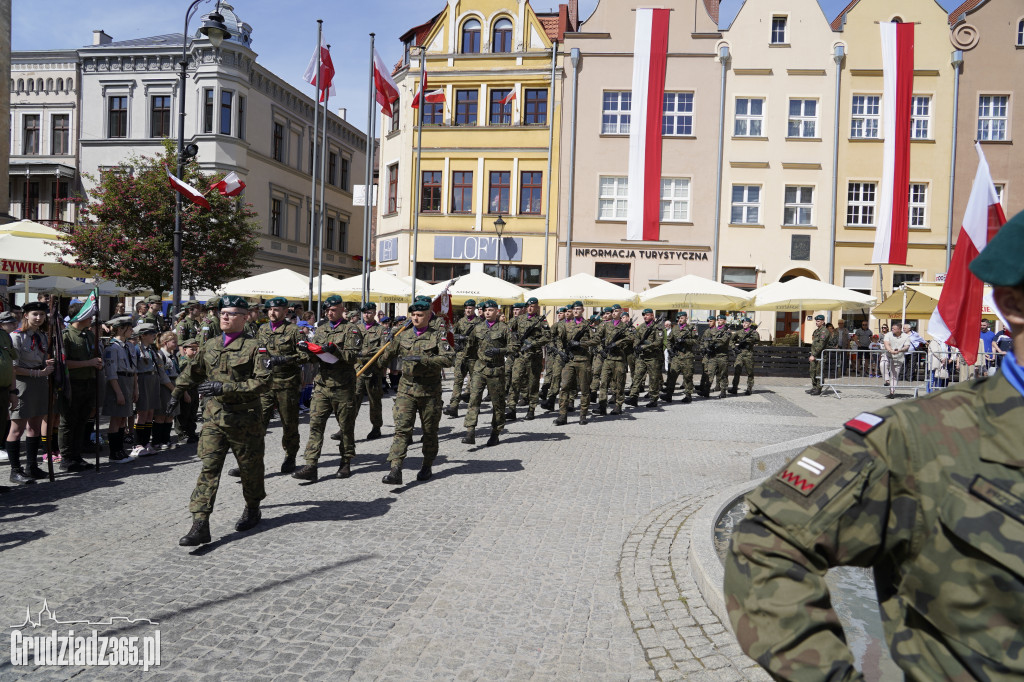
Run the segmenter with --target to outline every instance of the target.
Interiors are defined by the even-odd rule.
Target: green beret
[[[717,319],[723,320],[727,319],[727,316],[724,314],[720,313],[717,317]]]
[[[429,304],[421,300],[417,300],[410,305],[408,309],[410,313],[420,311],[427,311],[429,308]]]
[[[375,302],[367,302],[361,306],[361,312],[369,312],[376,311],[377,307]]]
[[[677,319],[685,317],[688,317],[688,313],[685,311],[681,311],[677,313]]]
[[[814,320],[819,321],[817,320],[823,321],[826,319],[824,315],[819,315],[821,314],[814,316]]]
[[[710,322],[712,322],[716,320],[716,316],[713,314],[712,314],[708,316],[707,320]]]
[[[241,296],[231,295],[225,295],[220,298],[218,303],[220,308],[233,307],[248,310],[250,306],[247,300]]]
[[[1016,287],[1024,283],[1024,212],[1020,212],[1003,225],[981,253],[969,265],[970,270],[983,282],[996,286]]]
[[[745,322],[752,323],[752,322],[751,318],[747,317],[745,317],[741,319],[741,322]]]
[[[186,340],[179,345],[183,348],[188,347],[197,347],[200,345],[198,339],[193,339]]]
[[[283,297],[274,297],[266,302],[265,304],[268,308],[273,307],[288,307],[288,300]]]
[[[341,296],[337,295],[331,295],[323,301],[324,307],[332,307],[343,303]]]
[[[623,307],[619,304],[615,304],[612,306],[613,310],[621,310],[622,308]]]
[[[642,314],[648,314],[648,313],[652,314],[654,313],[653,309],[649,308],[645,308],[644,310],[643,308]]]
[[[432,302],[431,301],[431,297],[426,295],[418,295],[415,297],[415,301],[424,301],[428,303]]]
[[[535,297],[531,297],[526,300],[526,305],[535,305],[539,304],[539,300]]]
[[[162,303],[162,297],[157,295],[151,295],[144,299],[145,303],[149,304],[154,303]]]
[[[464,304],[464,306],[469,307],[476,307],[476,301],[473,299],[467,299]]]
[[[518,302],[513,304],[513,309],[521,309],[525,308],[526,303]]]
[[[201,305],[199,301],[195,299],[189,299],[185,305],[185,307],[191,308],[193,307],[197,307]]]
[[[564,306],[557,308],[557,311],[555,311],[559,313],[563,313],[567,312],[567,308]]]
[[[579,307],[581,308],[585,307],[581,301],[574,301],[570,307],[573,308]]]
[[[492,299],[487,300],[482,302],[481,305],[482,308],[498,308],[499,306],[496,301]]]
[[[613,308],[609,306],[607,306],[603,308],[602,312],[605,313],[610,313],[615,312]]]

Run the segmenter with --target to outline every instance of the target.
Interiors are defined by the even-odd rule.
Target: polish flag
[[[231,171],[219,182],[210,185],[210,189],[216,188],[222,195],[231,197],[239,195],[245,187],[245,183],[237,176],[236,172]]]
[[[428,78],[425,72],[423,78],[411,105],[412,108],[419,108],[422,100],[428,103],[446,102],[445,92],[443,88],[425,92]]]
[[[665,85],[670,9],[638,8],[635,13],[636,21],[632,86],[632,110],[629,145],[627,229],[626,239],[631,240],[659,240],[660,221],[663,103]]]
[[[437,296],[432,300],[430,308],[433,314],[442,318],[445,330],[446,336],[449,346],[454,347],[455,341],[453,332],[454,324],[454,312],[449,288],[455,281],[454,279],[449,282]]]
[[[882,179],[879,195],[879,208],[872,263],[906,265],[908,245],[911,108],[912,104],[914,60],[914,25],[910,23],[882,22],[880,26],[883,64],[883,135],[884,139]]]
[[[500,102],[503,107],[507,105],[516,99],[516,92],[513,88]]]
[[[170,186],[179,193],[188,198],[194,203],[205,208],[209,209],[210,205],[206,198],[195,188],[173,175],[165,165],[165,170],[169,180]]]
[[[328,48],[322,41],[318,52],[315,50],[303,75],[303,79],[310,84],[318,85],[319,101],[324,103],[326,90],[327,97],[336,95],[336,90],[333,84],[333,79],[335,72]],[[319,76],[318,73],[318,53],[319,55]]]
[[[930,319],[928,331],[933,337],[959,349],[968,364],[972,365],[976,362],[979,349],[981,315],[984,285],[969,269],[970,262],[977,257],[1006,220],[996,192],[984,154],[979,144],[974,143],[979,157],[979,163],[953,256],[937,306]]]
[[[381,106],[382,112],[389,117],[393,117],[392,103],[399,99],[399,91],[397,86],[390,74],[378,52],[374,49],[373,57],[374,65],[374,81],[376,93],[376,101]]]

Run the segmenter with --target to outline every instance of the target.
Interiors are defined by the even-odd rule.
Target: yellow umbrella
[[[935,309],[942,291],[943,284],[939,283],[907,284],[905,291],[897,290],[882,303],[872,309],[872,315],[879,318],[901,319],[904,317],[908,319],[922,319],[929,318]],[[983,304],[982,314],[995,314],[992,310]],[[991,287],[986,286],[984,290],[987,295],[991,291]]]
[[[456,279],[449,289],[453,304],[458,305],[464,304],[467,299],[474,299],[478,304],[485,300],[492,299],[502,305],[509,305],[523,301],[525,290],[518,286],[499,278],[479,272],[464,275]],[[447,280],[428,286],[421,294],[433,297],[441,291],[448,282]],[[421,293],[418,286],[417,295]]]
[[[57,242],[63,238],[63,234],[54,229],[32,221],[24,220],[0,226],[0,274],[84,276],[85,270],[64,265],[59,262],[57,253],[58,247]]]
[[[411,285],[390,272],[378,270],[370,273],[369,280],[369,300],[378,303],[408,303],[411,298]],[[362,301],[363,276],[358,275],[337,281],[329,287],[325,280],[323,290],[323,296],[340,295],[344,301]]]
[[[637,295],[630,290],[585,273],[579,273],[568,278],[559,280],[531,291],[530,296],[536,297],[542,305],[570,305],[578,300],[586,306],[607,306],[618,304],[628,307],[636,306]]]
[[[698,309],[707,310],[730,309],[741,309],[752,294],[737,288],[690,274],[652,288],[638,295],[638,305],[655,309]]]

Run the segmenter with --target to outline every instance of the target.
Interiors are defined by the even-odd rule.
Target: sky
[[[252,27],[252,45],[260,64],[312,96],[314,87],[304,83],[301,77],[316,45],[317,19],[323,19],[325,41],[329,43],[337,73],[335,83],[338,95],[330,103],[331,109],[348,108],[348,119],[362,131],[367,129],[369,32],[376,32],[376,46],[386,64],[393,65],[403,54],[398,37],[412,27],[424,22],[445,7],[445,0],[305,0],[299,3],[276,0],[229,0],[238,16]],[[116,41],[181,32],[188,3],[154,0],[47,0],[41,4],[25,0],[12,2],[12,49],[17,50],[70,49],[92,44],[92,30],[101,28]],[[720,12],[723,25],[732,19],[744,0],[724,0]],[[849,0],[819,0],[830,20]],[[533,0],[534,9],[542,12],[556,8],[560,0]],[[580,0],[581,17],[589,17],[599,0]],[[215,0],[201,1],[199,15],[212,11]],[[963,0],[939,0],[949,11]],[[193,35],[200,23],[197,14],[188,30]]]

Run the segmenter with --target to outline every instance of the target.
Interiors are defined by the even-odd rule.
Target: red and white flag
[[[872,263],[907,265],[909,210],[910,144],[914,60],[914,25],[909,23],[881,22],[880,26],[883,69],[883,82],[882,113],[884,138],[882,180],[879,195],[879,208]]]
[[[968,364],[972,365],[976,362],[979,349],[980,329],[984,284],[969,269],[969,263],[982,252],[989,241],[1006,221],[1002,208],[999,202],[986,159],[979,144],[974,143],[979,157],[979,163],[953,256],[937,306],[930,319],[928,331],[932,336],[959,349]]]
[[[169,169],[165,164],[165,170],[169,180],[170,186],[179,193],[188,198],[194,203],[205,208],[209,209],[210,205],[206,198],[195,188],[170,173]]]
[[[446,101],[445,92],[443,88],[425,92],[428,76],[424,73],[423,78],[411,105],[412,108],[419,108],[422,100],[428,103],[437,103]]]
[[[397,86],[390,73],[376,49],[374,49],[373,57],[374,63],[374,81],[376,93],[376,101],[382,107],[382,112],[389,117],[393,117],[392,103],[399,99],[399,91]]]
[[[219,182],[210,185],[210,189],[217,189],[221,195],[232,197],[239,195],[245,187],[245,184],[234,171],[231,171]]]
[[[447,339],[449,346],[454,347],[455,341],[453,332],[454,324],[454,313],[449,288],[455,281],[454,279],[449,282],[437,296],[432,300],[430,308],[434,315],[442,318],[444,325]]]
[[[635,13],[636,21],[632,86],[632,114],[630,123],[627,224],[626,239],[631,240],[658,240],[660,233],[663,104],[665,85],[670,9],[638,8]]]
[[[503,107],[507,105],[516,99],[516,92],[514,88],[501,100],[501,104]]]
[[[319,101],[324,103],[326,90],[326,97],[337,95],[333,82],[335,71],[328,48],[321,37],[321,43],[319,51],[315,50],[302,78],[308,83],[318,86],[319,96]],[[319,74],[318,71],[318,55],[319,57]]]

